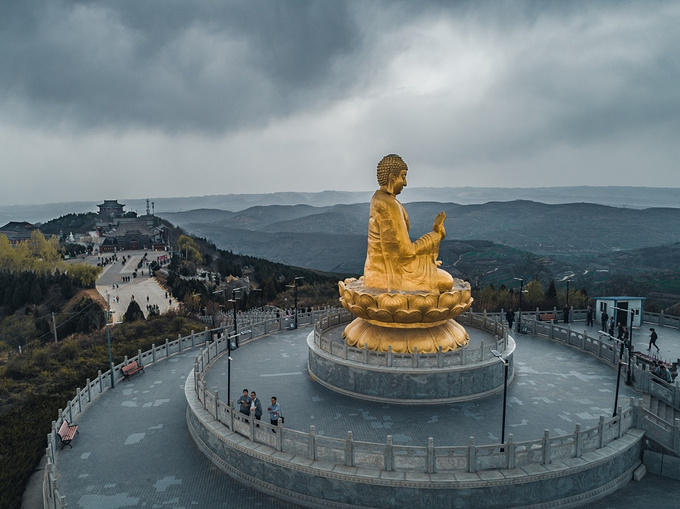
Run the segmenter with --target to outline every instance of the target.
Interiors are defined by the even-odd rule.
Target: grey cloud
[[[335,66],[337,59],[354,51],[361,39],[343,2],[135,2],[70,2],[48,1],[41,4],[23,2],[5,7],[0,46],[11,50],[0,51],[2,95],[13,100],[5,105],[25,122],[59,123],[68,118],[83,127],[125,128],[130,126],[169,131],[224,131],[266,123],[271,118],[318,105],[337,96],[352,76]]]

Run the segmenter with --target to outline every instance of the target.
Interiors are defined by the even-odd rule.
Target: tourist
[[[601,323],[602,331],[607,332],[607,326],[609,318],[608,314],[607,314],[606,310],[603,310],[601,316]]]
[[[277,398],[272,396],[271,401],[271,405],[267,409],[270,415],[270,423],[274,426],[278,426],[278,422],[280,415],[280,406],[277,402]],[[277,431],[273,430],[274,434]]]
[[[651,350],[651,347],[654,346],[657,350],[657,352],[661,350],[659,348],[656,344],[658,337],[657,333],[656,333],[654,328],[650,328],[649,330],[651,331],[649,345],[647,350]]]
[[[515,314],[512,309],[511,307],[506,313],[506,319],[508,322],[508,326],[509,330],[512,330]]]
[[[248,390],[243,388],[243,395],[236,401],[240,405],[239,412],[247,416],[250,414],[251,400],[248,394]]]
[[[586,325],[588,326],[592,326],[593,324],[593,310],[590,304],[587,308],[586,317]]]
[[[670,372],[664,364],[661,364],[660,367],[658,376],[663,380],[668,383],[672,383],[674,381]]]
[[[254,415],[256,420],[259,421],[261,418],[263,412],[261,403],[254,390],[251,393],[251,405],[250,410]],[[259,428],[259,423],[258,426]]]

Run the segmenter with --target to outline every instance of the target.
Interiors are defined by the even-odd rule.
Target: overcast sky
[[[385,153],[399,153],[409,165],[409,186],[489,186],[620,185],[680,188],[680,2],[627,1],[388,1],[223,1],[207,0],[2,1],[0,8],[0,204],[11,204],[286,191],[375,190],[375,165]]]

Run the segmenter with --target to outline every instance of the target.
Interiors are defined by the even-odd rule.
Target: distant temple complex
[[[101,240],[99,247],[99,252],[115,252],[121,250],[136,250],[140,249],[157,250],[164,250],[167,245],[167,230],[150,211],[148,199],[146,214],[139,217],[136,212],[124,212],[125,205],[120,203],[116,200],[104,200],[104,202],[98,205],[99,210],[96,225],[97,234]]]

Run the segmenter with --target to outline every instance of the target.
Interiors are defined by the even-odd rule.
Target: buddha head
[[[408,168],[406,164],[401,157],[395,154],[389,154],[382,158],[377,167],[377,179],[380,187],[396,195],[400,193],[402,189],[406,186],[406,175]]]

